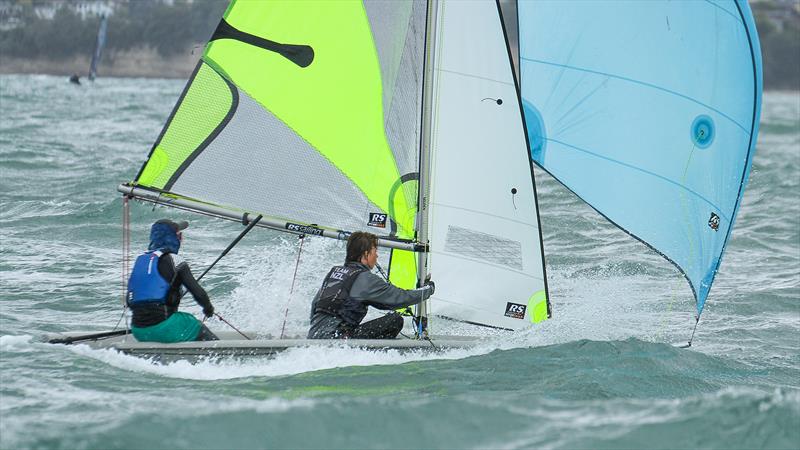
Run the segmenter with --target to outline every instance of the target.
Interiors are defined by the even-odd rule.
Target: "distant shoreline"
[[[189,55],[170,57],[163,57],[154,50],[147,50],[116,52],[110,62],[102,62],[98,69],[98,77],[109,78],[145,78],[188,79],[193,71],[201,54],[198,50],[195,55]],[[18,58],[3,56],[0,60],[0,75],[47,75],[68,77],[76,72],[81,78],[88,76],[89,57],[77,57],[61,59]],[[764,92],[777,93],[800,93],[800,84],[796,89],[776,88],[764,88]]]
[[[114,52],[102,61],[97,70],[98,77],[131,77],[187,79],[191,74],[203,51],[197,51],[193,54],[181,55],[170,57],[161,56],[157,51],[149,49],[137,49],[139,50]],[[4,56],[0,59],[0,74],[43,74],[69,77],[75,72],[81,77],[87,77],[90,63],[89,57],[79,56],[61,59],[43,58],[23,58]]]

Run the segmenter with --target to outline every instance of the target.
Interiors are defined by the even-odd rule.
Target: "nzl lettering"
[[[335,270],[331,275],[331,279],[342,280],[344,280],[346,275],[346,271],[340,270]]]

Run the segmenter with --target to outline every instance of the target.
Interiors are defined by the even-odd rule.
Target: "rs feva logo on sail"
[[[526,311],[530,311],[530,319],[532,323],[537,323],[547,319],[547,300],[545,290],[540,290],[533,294],[530,298],[527,305],[511,302],[507,302],[504,315],[511,318],[518,319],[524,319],[525,317]]]

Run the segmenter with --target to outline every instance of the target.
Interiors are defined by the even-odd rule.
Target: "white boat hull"
[[[198,341],[174,343],[139,342],[131,334],[75,341],[74,344],[81,344],[97,349],[112,349],[127,354],[162,360],[195,359],[202,357],[269,357],[292,348],[315,347],[355,348],[379,351],[421,352],[425,353],[438,352],[456,348],[470,348],[481,342],[481,338],[461,336],[434,336],[430,340],[410,339],[404,337],[393,339],[307,339],[298,337],[294,338],[274,339],[269,337],[263,338],[253,333],[245,333],[250,339],[245,339],[242,335],[232,332],[217,332],[219,341]],[[46,338],[48,342],[96,334],[98,332],[71,332],[51,335]]]

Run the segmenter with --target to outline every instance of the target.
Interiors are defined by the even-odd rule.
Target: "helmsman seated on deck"
[[[403,317],[394,310],[417,304],[429,298],[434,292],[435,286],[432,281],[428,281],[421,288],[410,290],[400,289],[370,271],[377,265],[377,236],[366,232],[355,232],[348,239],[345,265],[333,267],[325,278],[320,289],[315,296],[311,308],[311,325],[308,335],[308,339],[395,339],[403,327]],[[381,317],[361,324],[368,311],[368,306],[383,310],[394,311]]]
[[[132,312],[131,332],[137,340],[167,343],[190,341],[217,340],[216,336],[193,315],[177,311],[181,300],[181,287],[185,287],[203,309],[204,316],[209,317],[214,316],[214,309],[207,294],[194,277],[187,263],[182,261],[177,254],[182,240],[181,231],[189,226],[186,221],[176,222],[166,219],[160,219],[151,226],[149,250],[137,258],[129,280],[127,302]]]

